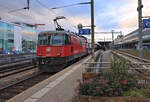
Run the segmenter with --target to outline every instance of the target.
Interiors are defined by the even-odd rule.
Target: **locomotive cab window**
[[[51,40],[50,45],[65,45],[64,37],[66,37],[62,34],[54,34],[51,36]]]
[[[47,45],[47,36],[39,36],[38,41],[38,45]]]

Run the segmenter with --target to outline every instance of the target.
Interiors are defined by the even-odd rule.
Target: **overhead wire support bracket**
[[[27,0],[27,6],[23,8],[12,10],[7,13],[9,13],[16,12],[24,9],[28,9],[29,11],[30,5],[30,0]]]
[[[91,4],[91,2],[83,2],[81,3],[72,4],[68,5],[62,6],[52,8],[50,8],[54,10],[55,9],[66,8],[67,7],[79,5]]]

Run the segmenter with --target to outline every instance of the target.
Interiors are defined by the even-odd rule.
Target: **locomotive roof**
[[[64,31],[43,31],[39,33],[39,35],[48,34],[66,34],[70,35],[70,34],[75,36],[79,37],[79,36],[72,32]]]
[[[81,39],[87,40],[85,39],[87,37],[84,37],[84,38],[79,36],[72,32],[64,31],[43,31],[39,33],[39,35],[52,34],[64,34],[73,35],[80,38]]]
[[[53,34],[69,34],[69,32],[65,31],[43,31],[38,34],[50,34],[48,33]]]

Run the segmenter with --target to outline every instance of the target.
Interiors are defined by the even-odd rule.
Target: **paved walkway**
[[[111,56],[112,58],[111,51],[110,50],[102,52],[100,60],[100,62],[111,62]],[[111,66],[111,64],[101,64],[100,67],[103,67],[102,71],[108,71],[106,69],[109,69]],[[105,67],[106,67],[107,68],[105,68]]]
[[[58,73],[46,80],[42,82],[27,90],[20,94],[8,101],[9,102],[71,102],[71,100],[75,93],[74,90],[78,84],[77,81],[78,80],[82,78],[81,74],[82,72],[82,63],[88,62],[86,61],[91,57],[87,57],[73,65]]]

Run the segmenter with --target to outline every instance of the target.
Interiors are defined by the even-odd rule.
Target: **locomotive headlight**
[[[49,52],[51,51],[51,48],[46,48],[46,51]]]

